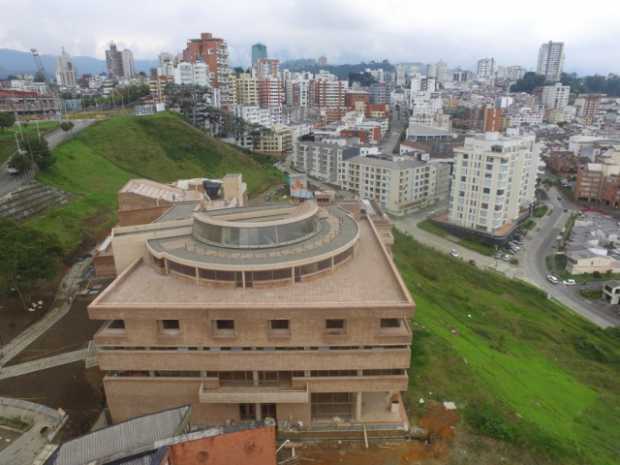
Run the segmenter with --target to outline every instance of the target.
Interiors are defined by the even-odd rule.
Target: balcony
[[[202,403],[230,403],[234,404],[243,403],[309,403],[309,394],[307,386],[300,387],[282,386],[277,385],[271,386],[254,385],[240,386],[218,386],[208,382],[203,382],[200,387],[199,392],[199,401]]]

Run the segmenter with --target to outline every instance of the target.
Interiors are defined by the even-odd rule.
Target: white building
[[[242,119],[249,124],[258,125],[268,128],[272,127],[272,121],[271,114],[269,109],[263,109],[257,106],[239,105],[235,105],[234,110],[235,116]]]
[[[505,235],[535,200],[535,190],[539,157],[538,150],[535,144],[535,136],[504,136],[497,133],[487,133],[466,138],[464,146],[454,150],[455,156],[449,207],[449,221],[459,226],[495,235]]]
[[[483,58],[478,60],[477,64],[476,75],[478,80],[490,80],[494,78],[495,72],[495,61],[493,57],[489,58]]]
[[[133,54],[130,50],[125,49],[121,52],[122,54],[123,78],[130,79],[136,75],[136,71],[135,66]]]
[[[546,110],[563,110],[567,106],[568,106],[570,94],[570,86],[565,86],[558,82],[552,85],[543,86],[542,99],[542,103]]]
[[[509,127],[514,127],[518,128],[522,125],[538,125],[543,123],[544,115],[544,107],[520,107],[522,108],[512,109],[506,116]]]
[[[555,42],[549,41],[549,42],[542,44],[539,50],[537,68],[537,74],[544,75],[546,80],[550,82],[556,82],[560,80],[565,58],[564,47],[564,42]]]
[[[207,64],[199,62],[195,63],[181,62],[177,64],[174,70],[174,82],[178,85],[194,85],[207,87],[210,86],[209,71]]]
[[[294,168],[305,173],[321,181],[337,185],[342,184],[341,173],[342,162],[360,154],[360,148],[348,146],[334,143],[314,142],[307,142],[301,141],[297,143],[296,150],[292,160]]]
[[[443,198],[447,198],[449,181],[450,165],[439,160],[422,161],[411,156],[399,156],[387,158],[381,158],[370,156],[358,156],[343,161],[339,176],[341,180],[341,188],[356,192],[363,199],[375,200],[386,212],[397,215],[401,215],[414,210],[434,203]]]
[[[62,88],[73,88],[77,86],[76,79],[76,71],[73,65],[72,60],[70,56],[63,47],[60,55],[57,59],[56,70],[56,81],[58,85]]]

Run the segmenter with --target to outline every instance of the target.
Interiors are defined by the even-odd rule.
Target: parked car
[[[577,284],[575,280],[573,279],[565,279],[564,281],[563,279],[563,284],[569,286],[573,286]]]
[[[509,262],[512,258],[512,256],[508,254],[504,254],[502,258],[504,261]]]
[[[546,276],[547,280],[553,284],[557,284],[561,281],[555,276],[550,274]]]
[[[455,249],[451,249],[450,253],[448,254],[451,256],[457,258],[460,256],[457,250]]]

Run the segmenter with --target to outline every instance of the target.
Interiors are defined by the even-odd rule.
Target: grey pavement
[[[408,125],[408,121],[404,111],[398,114],[395,111],[391,113],[391,119],[390,128],[379,145],[382,152],[386,154],[392,154],[393,150],[396,148],[400,141],[400,136],[403,129]]]
[[[39,371],[80,361],[85,361],[89,355],[89,348],[68,352],[53,356],[42,358],[19,364],[0,368],[0,380],[21,376]]]
[[[0,197],[12,192],[33,178],[35,174],[34,169],[25,174],[20,176],[11,175],[7,172],[8,164],[8,159],[4,164],[0,165]],[[73,137],[82,130],[95,122],[97,120],[90,119],[84,120],[73,120],[74,126],[71,130],[66,132],[61,129],[58,129],[44,136],[51,150],[61,143]]]

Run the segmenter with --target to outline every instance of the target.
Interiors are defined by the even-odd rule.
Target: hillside
[[[231,172],[241,172],[247,184],[250,195],[260,192],[281,181],[281,176],[266,157],[248,155],[203,133],[187,124],[174,114],[163,113],[147,117],[117,116],[97,123],[81,132],[73,139],[55,149],[56,162],[48,172],[38,174],[38,179],[42,182],[53,185],[73,194],[74,198],[69,204],[30,221],[35,228],[58,236],[66,252],[74,251],[83,240],[97,237],[115,223],[116,195],[119,188],[131,178],[142,177],[168,183],[181,178],[203,177],[218,177]]]
[[[547,463],[612,465],[620,455],[620,333],[617,329],[602,330],[564,308],[548,300],[543,293],[528,285],[490,272],[482,271],[460,260],[443,255],[416,242],[410,237],[396,232],[395,260],[417,303],[413,340],[409,401],[417,417],[425,412],[419,398],[455,401],[464,415],[461,429],[497,439],[498,448],[503,444],[518,450],[517,459],[506,463],[534,464]],[[477,451],[476,464],[499,463],[496,448],[488,446]]]
[[[16,149],[15,133],[22,134],[26,137],[39,133],[42,135],[52,131],[58,127],[59,123],[55,121],[43,121],[39,122],[33,122],[26,124],[22,124],[20,128],[16,125],[9,129],[0,130],[0,164],[4,163],[7,160],[15,153]]]

